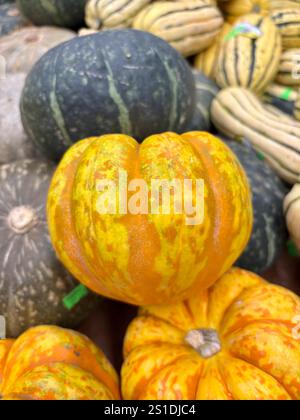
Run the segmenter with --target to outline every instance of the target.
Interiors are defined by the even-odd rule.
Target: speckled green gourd
[[[110,133],[121,133],[130,135],[141,141],[150,135],[167,131],[183,132],[193,115],[195,100],[195,84],[193,75],[187,63],[179,53],[162,40],[150,34],[129,29],[123,30],[107,31],[83,37],[78,37],[55,48],[45,54],[32,70],[27,79],[21,101],[21,110],[23,123],[28,136],[43,149],[47,157],[58,159],[75,142],[84,138]]]
[[[16,337],[25,330],[35,325],[51,324],[74,327],[85,317],[94,306],[96,302],[94,295],[87,297],[71,310],[66,309],[63,303],[64,297],[72,291],[78,284],[58,261],[52,248],[48,232],[45,211],[46,197],[55,166],[45,161],[37,160],[22,160],[17,162],[0,166],[0,295],[0,314],[5,317],[8,337]]]

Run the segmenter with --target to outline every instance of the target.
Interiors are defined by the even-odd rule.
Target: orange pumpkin
[[[234,155],[225,144],[208,133],[193,132],[181,135],[169,133],[151,136],[140,145],[132,138],[124,135],[110,135],[84,140],[76,144],[66,153],[55,174],[48,197],[48,218],[52,242],[60,259],[74,276],[92,290],[102,295],[137,305],[167,303],[180,300],[213,284],[220,275],[227,271],[239,256],[247,244],[252,226],[252,208],[248,182],[242,168]],[[161,214],[164,203],[160,203],[159,214],[122,214],[119,210],[114,214],[103,214],[98,211],[98,203],[103,193],[98,190],[99,181],[108,179],[117,183],[117,193],[120,179],[119,170],[126,171],[129,180],[145,180],[151,193],[151,180],[194,180],[204,180],[204,222],[188,227],[186,214],[176,214],[174,202],[171,202],[170,214]],[[150,206],[151,196],[146,196],[146,204]],[[128,203],[136,192],[128,193]],[[193,188],[193,202],[195,202],[196,188]]]
[[[119,399],[118,379],[114,370],[102,352],[86,337],[73,331],[51,326],[40,326],[28,330],[16,340],[0,340],[0,398],[7,400],[101,400],[107,399],[112,400]]]
[[[144,307],[128,329],[124,344],[125,360],[122,370],[122,390],[124,399],[154,399],[243,400],[300,400],[300,338],[299,334],[300,310],[300,299],[290,291],[268,283],[254,274],[238,269],[232,269],[219,280],[210,290],[201,293],[179,304]]]

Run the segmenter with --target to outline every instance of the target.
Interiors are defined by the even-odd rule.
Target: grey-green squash
[[[68,28],[80,28],[84,22],[84,17],[86,0],[17,0],[17,4],[21,12],[29,21],[38,26],[58,26]]]
[[[287,233],[282,205],[284,198],[288,191],[287,187],[270,167],[258,157],[256,152],[247,140],[241,142],[222,137],[226,143],[238,157],[247,175],[250,185],[252,193],[252,200],[254,212],[254,222],[252,234],[248,246],[236,264],[240,267],[261,274],[273,265],[277,258],[285,247],[287,239]]]
[[[212,102],[215,97],[220,90],[216,83],[208,78],[201,72],[197,70],[193,70],[196,88],[196,101],[194,113],[193,118],[186,129],[186,131],[211,131],[212,127],[210,116],[210,111]]]
[[[46,53],[33,68],[26,81],[21,101],[21,111],[23,124],[28,135],[45,153],[48,158],[59,159],[74,142],[88,137],[110,133],[121,133],[130,135],[141,141],[150,135],[167,131],[183,132],[193,115],[195,100],[195,83],[191,69],[181,55],[164,41],[148,33],[130,29],[106,31],[87,36],[78,37],[60,45]]]
[[[293,188],[286,197],[284,201],[284,211],[286,218],[287,226],[289,230],[291,237],[300,253],[300,183],[295,184]]]
[[[17,29],[25,26],[29,24],[27,20],[23,18],[15,4],[8,3],[6,4],[7,3],[0,5],[0,37],[2,36],[10,33]]]
[[[74,279],[58,261],[52,248],[49,236],[45,210],[46,199],[50,182],[55,168],[53,164],[39,160],[21,160],[10,164],[0,166],[0,301],[0,314],[5,317],[8,337],[15,337],[32,326],[44,324],[52,324],[70,327],[74,327],[87,316],[98,300],[91,293],[70,311],[63,305],[63,300],[78,284]]]

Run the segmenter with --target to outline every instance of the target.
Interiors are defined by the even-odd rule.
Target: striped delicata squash
[[[229,23],[225,22],[220,33],[219,33],[214,42],[209,48],[203,51],[196,56],[194,65],[196,69],[201,71],[204,75],[213,80],[215,80],[216,74],[216,69],[220,53],[224,40],[228,34],[232,27]]]
[[[217,83],[222,87],[237,86],[248,88],[253,91],[259,93],[264,91],[266,87],[275,77],[277,73],[279,65],[281,53],[281,39],[280,34],[274,23],[269,17],[265,17],[258,14],[251,14],[244,16],[238,20],[222,45],[217,67],[216,76]]]
[[[104,29],[119,28],[130,27],[135,16],[147,5],[152,1],[150,0],[117,0],[113,1],[101,0],[88,0],[86,7],[86,22],[87,26],[95,30]]]
[[[284,49],[293,48],[300,48],[300,7],[295,7],[293,8],[289,8],[277,10],[270,14],[271,17],[277,26],[281,34],[282,38],[282,45]]]
[[[286,217],[287,225],[288,229],[293,240],[299,252],[300,252],[300,183],[295,185],[291,191],[287,196],[284,202],[284,212]]]
[[[206,0],[184,0],[180,1],[158,1],[151,4],[140,12],[134,21],[133,28],[153,33],[171,44],[171,45],[185,56],[190,56],[200,52],[212,45],[216,37],[221,30],[224,21],[221,13],[218,8]]]
[[[294,48],[286,50],[282,53],[278,73],[276,77],[276,82],[286,86],[300,86],[300,48]]]
[[[278,110],[275,112],[270,111],[253,93],[248,90],[243,88],[231,87],[220,92],[214,100],[212,106],[212,118],[213,122],[218,129],[225,134],[234,139],[241,139],[245,137],[273,168],[281,178],[291,184],[297,183],[300,178],[300,123],[289,117]]]

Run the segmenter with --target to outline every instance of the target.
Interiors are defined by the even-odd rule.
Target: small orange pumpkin
[[[122,392],[125,399],[147,399],[160,400],[167,399],[230,400],[300,400],[300,299],[290,291],[268,283],[254,274],[238,269],[233,269],[226,274],[209,290],[201,293],[179,304],[147,307],[142,308],[139,315],[129,327],[124,343],[125,361],[122,370]]]
[[[249,185],[245,174],[237,159],[225,144],[210,134],[201,132],[182,134],[168,133],[151,136],[140,145],[132,138],[124,135],[110,135],[84,140],[74,145],[65,155],[54,176],[48,198],[48,218],[52,242],[60,259],[76,278],[94,291],[105,296],[138,305],[167,303],[180,300],[213,284],[221,274],[227,271],[241,254],[249,239],[252,227],[252,209]],[[126,171],[129,180],[145,180],[151,193],[153,180],[204,180],[204,222],[193,226],[186,225],[186,214],[176,214],[173,201],[170,214],[162,214],[163,202],[159,204],[159,214],[122,214],[119,210],[114,214],[102,214],[97,207],[102,194],[97,187],[101,180],[115,181],[119,194],[120,170]],[[196,188],[193,188],[193,203],[196,199]],[[145,199],[150,209],[151,196]],[[133,197],[132,193],[128,192],[128,203]]]
[[[0,340],[0,399],[13,400],[115,400],[120,398],[117,374],[101,351],[86,337],[73,331],[51,326],[41,326],[30,329],[15,340]]]

